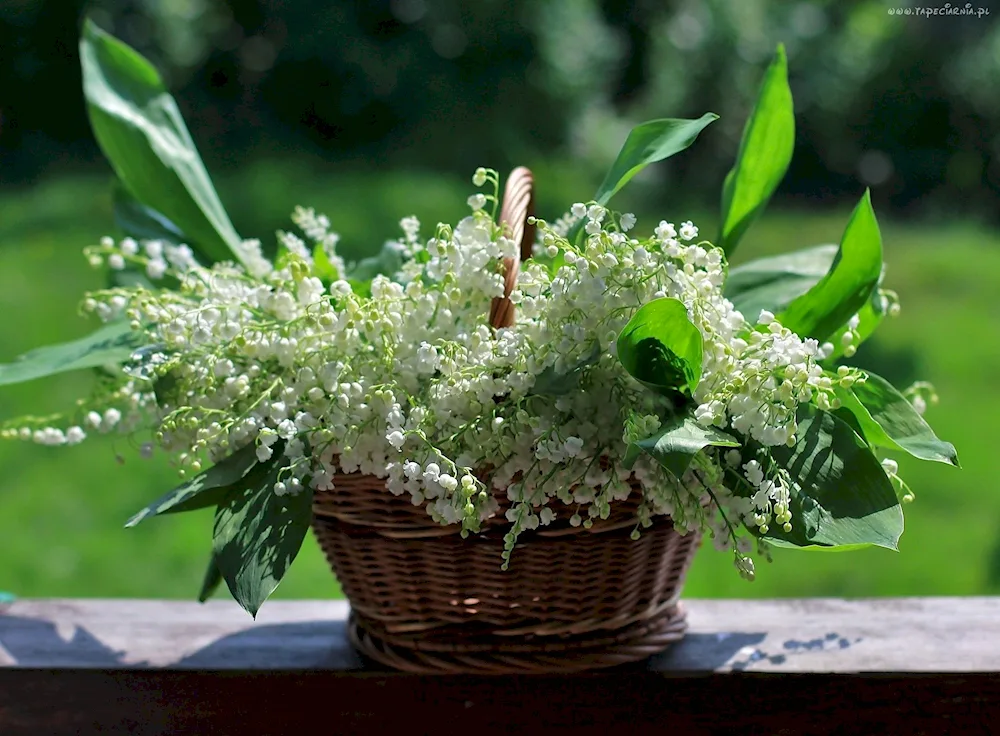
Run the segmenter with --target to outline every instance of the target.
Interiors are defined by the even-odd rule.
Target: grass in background
[[[1000,373],[1000,353],[992,342],[1000,333],[1000,236],[966,224],[935,228],[883,222],[888,271],[885,285],[901,294],[903,315],[886,322],[856,360],[903,386],[918,378],[933,381],[942,399],[929,415],[939,435],[957,445],[963,470],[900,460],[901,471],[918,497],[909,507],[899,555],[881,549],[849,553],[776,551],[774,564],[759,563],[757,582],[748,585],[737,576],[729,556],[704,547],[689,577],[685,594],[692,597],[855,596],[977,594],[1000,591],[1000,495],[993,464],[992,419],[1000,413],[1000,393],[993,387]],[[25,443],[0,443],[0,588],[23,596],[119,596],[193,598],[200,584],[210,545],[212,515],[208,511],[154,519],[131,531],[121,527],[127,517],[178,481],[163,457],[143,462],[127,439],[98,438],[73,448],[44,448]],[[92,326],[75,315],[83,290],[102,287],[105,275],[87,267],[80,249],[114,229],[106,178],[56,180],[0,200],[0,363],[36,346],[84,335]],[[218,184],[239,231],[269,241],[272,228],[289,226],[287,215],[297,202],[327,213],[342,236],[342,253],[355,258],[397,235],[396,220],[415,212],[427,226],[461,217],[470,183],[423,173],[329,175],[316,164],[251,165],[238,177]],[[750,229],[737,260],[839,239],[848,212],[836,214],[772,213]],[[62,411],[87,390],[91,378],[80,372],[0,389],[0,418]],[[336,597],[340,592],[311,536],[277,594],[282,598]],[[551,192],[575,190],[572,172],[536,169],[540,187],[539,213],[554,215],[568,203],[551,198]]]

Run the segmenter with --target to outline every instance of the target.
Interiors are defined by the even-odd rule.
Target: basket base
[[[687,627],[685,611],[679,603],[648,619],[617,630],[568,637],[504,640],[495,638],[445,647],[439,645],[429,648],[418,639],[387,635],[355,613],[351,614],[347,627],[349,640],[362,656],[397,670],[417,674],[559,674],[611,667],[643,660],[661,651],[682,638]]]

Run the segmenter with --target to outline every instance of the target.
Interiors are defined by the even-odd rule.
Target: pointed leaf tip
[[[604,205],[637,174],[650,164],[663,160],[689,147],[705,127],[720,117],[714,113],[707,113],[697,119],[660,119],[647,121],[633,128],[630,132],[615,161],[595,195],[595,201]]]
[[[803,338],[811,337],[821,342],[825,341],[846,324],[852,315],[861,310],[877,288],[883,269],[882,242],[879,226],[867,190],[855,208],[842,236],[837,254],[827,274],[807,292],[794,300],[778,317],[781,323]]]
[[[125,524],[123,528],[133,528],[149,515],[149,509],[143,509],[128,519]]]
[[[297,554],[308,531],[312,515],[312,489],[307,487],[294,495],[279,496],[274,491],[274,485],[285,468],[284,459],[276,454],[272,460],[258,465],[246,480],[244,492],[231,494],[216,510],[213,544],[214,558],[233,596],[242,607],[255,618],[262,604],[275,590]]]
[[[156,67],[130,46],[102,30],[88,18],[84,24],[79,46],[84,95],[91,124],[98,143],[121,182],[140,204],[159,213],[191,238],[189,244],[203,257],[213,262],[223,260],[243,260],[242,240],[235,230],[215,190],[175,101],[166,88]]]
[[[722,193],[722,223],[717,243],[727,255],[731,255],[745,232],[764,209],[786,172],[793,154],[795,134],[793,101],[787,78],[787,62],[783,46],[779,44],[775,56],[765,73],[752,111],[745,125],[734,165],[725,178]]]
[[[947,464],[958,467],[957,453],[953,444],[939,439],[929,425],[906,398],[885,379],[869,371],[866,381],[862,384],[856,384],[850,389],[836,389],[843,405],[838,414],[849,413],[857,423],[867,441],[874,446],[907,453],[919,459]]]

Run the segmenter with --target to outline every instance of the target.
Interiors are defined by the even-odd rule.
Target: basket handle
[[[514,306],[509,297],[516,283],[521,261],[530,258],[535,236],[535,225],[528,222],[528,218],[534,213],[533,174],[525,167],[517,167],[511,173],[506,182],[499,222],[509,230],[511,239],[519,245],[519,252],[512,258],[504,259],[504,273],[505,277],[504,296],[493,299],[490,314],[490,324],[495,328],[510,327],[514,322]]]

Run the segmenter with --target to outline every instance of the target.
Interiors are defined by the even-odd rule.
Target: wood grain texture
[[[647,670],[677,673],[722,673],[735,671],[852,673],[857,672],[992,672],[1000,670],[1000,598],[891,598],[863,600],[818,599],[751,601],[705,600],[684,601],[691,626],[682,642],[644,664]],[[175,601],[81,599],[77,600],[21,600],[0,609],[0,667],[133,669],[138,668],[270,670],[289,669],[353,670],[363,666],[345,639],[346,601],[270,601],[254,621],[232,601],[218,600],[203,604]]]
[[[650,661],[599,673],[557,677],[422,677],[393,673],[363,664],[344,639],[345,602],[269,602],[255,623],[230,600],[203,604],[170,601],[26,600],[4,606],[0,615],[0,734],[179,733],[389,733],[516,732],[529,724],[548,733],[666,732],[681,733],[991,733],[1000,696],[1000,598],[927,598],[858,600],[687,601],[691,626],[685,641]]]

